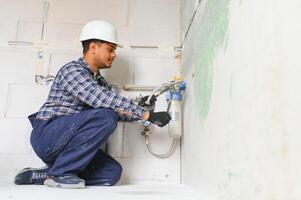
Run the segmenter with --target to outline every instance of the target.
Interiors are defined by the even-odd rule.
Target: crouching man
[[[135,104],[128,98],[120,96],[113,92],[104,78],[99,71],[102,69],[111,68],[113,62],[116,57],[115,51],[118,45],[116,29],[110,23],[103,21],[92,21],[85,25],[82,30],[80,38],[83,48],[83,56],[77,60],[68,63],[61,68],[57,74],[54,80],[47,99],[39,111],[29,116],[33,129],[31,135],[30,142],[36,154],[47,166],[39,169],[31,168],[26,168],[19,172],[15,177],[14,182],[19,185],[26,184],[44,184],[51,187],[74,188],[83,188],[87,185],[95,185],[110,186],[116,184],[121,177],[122,169],[121,165],[114,159],[100,149],[100,146],[105,143],[108,138],[114,131],[119,121],[123,115],[132,120],[147,120],[161,127],[169,123],[171,118],[167,112],[148,112],[142,107]]]

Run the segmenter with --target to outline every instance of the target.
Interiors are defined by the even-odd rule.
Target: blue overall
[[[107,154],[100,150],[100,146],[106,141],[116,128],[118,119],[118,115],[114,110],[106,108],[99,108],[84,110],[77,114],[61,116],[54,119],[46,120],[36,119],[36,112],[28,117],[33,127],[30,140],[32,146],[35,152],[49,168],[48,175],[51,176],[59,176],[74,175],[84,179],[87,185],[114,185],[120,179],[122,171],[122,167],[117,161]]]

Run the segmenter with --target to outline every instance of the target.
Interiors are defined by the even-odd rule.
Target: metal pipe
[[[124,85],[123,88],[124,90],[129,91],[153,91],[156,87],[157,89],[157,86],[153,86],[141,85]]]

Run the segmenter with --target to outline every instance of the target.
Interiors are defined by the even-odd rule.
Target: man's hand
[[[149,97],[149,95],[142,97],[140,101],[139,100],[138,105],[142,107],[149,106],[154,106],[156,101],[157,101],[155,94],[154,96],[153,94],[150,100],[150,104],[146,104],[146,102]]]
[[[147,120],[154,124],[159,125],[157,126],[162,127],[169,123],[169,122],[171,119],[170,115],[166,112],[154,112],[150,111],[149,114],[149,116]]]

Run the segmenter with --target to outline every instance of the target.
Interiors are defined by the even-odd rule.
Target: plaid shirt
[[[120,110],[132,113],[132,120],[142,119],[146,111],[132,102],[132,100],[118,95],[111,90],[108,84],[98,71],[96,77],[90,69],[86,61],[81,56],[77,61],[73,61],[65,65],[60,69],[55,78],[52,85],[47,99],[38,112],[36,118],[45,120],[49,119],[53,119],[59,116],[75,114],[86,109],[97,108],[110,108],[116,110],[114,111]]]

